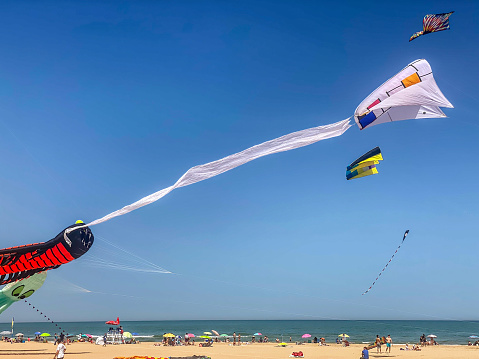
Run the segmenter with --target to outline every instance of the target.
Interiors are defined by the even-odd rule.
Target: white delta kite
[[[355,121],[361,130],[368,127],[383,123],[410,119],[433,118],[446,117],[440,107],[453,108],[452,104],[447,100],[438,87],[434,79],[430,65],[426,60],[421,59],[413,62],[374,91],[359,105],[354,114]],[[212,162],[196,166],[191,168],[171,186],[158,191],[103,217],[89,223],[84,227],[95,225],[125,214],[158,200],[177,188],[187,186],[210,178],[240,166],[258,158],[276,153],[287,151],[310,145],[319,141],[339,136],[351,127],[349,118],[332,124],[315,127],[292,133],[254,146],[242,151]]]

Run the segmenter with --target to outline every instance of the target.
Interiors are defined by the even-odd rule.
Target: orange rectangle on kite
[[[404,87],[406,88],[410,86],[418,83],[422,81],[421,80],[417,72],[416,72],[411,75],[407,77],[403,80],[401,81]]]

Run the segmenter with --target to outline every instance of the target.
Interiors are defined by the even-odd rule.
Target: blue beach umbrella
[[[41,332],[36,332],[33,334],[37,335],[41,334]]]
[[[135,332],[133,333],[131,334],[133,335],[139,335],[139,334]]]

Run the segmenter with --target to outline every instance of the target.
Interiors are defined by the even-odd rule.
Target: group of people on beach
[[[426,336],[424,335],[426,334],[422,334],[422,336],[420,338],[420,342],[421,346],[432,345],[438,345],[438,344],[435,340],[433,336],[430,336],[430,340],[428,341]]]
[[[375,340],[375,344],[377,351],[377,353],[382,353],[382,344],[386,344],[386,350],[384,351],[391,353],[391,349],[393,341],[392,340],[391,336],[388,334],[387,338],[385,338],[385,343],[383,343],[383,340],[377,335]]]
[[[382,345],[385,344],[386,348],[385,352],[387,353],[391,353],[391,349],[393,342],[391,336],[388,334],[387,338],[383,339],[379,337],[379,335],[376,336],[374,344],[368,347],[365,346],[361,352],[361,356],[360,359],[369,359],[369,349],[376,347],[377,353],[382,353]]]

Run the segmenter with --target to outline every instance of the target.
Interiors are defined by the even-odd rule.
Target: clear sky
[[[342,120],[352,115],[357,105],[380,84],[414,60],[424,58],[431,64],[439,87],[456,108],[444,110],[449,118],[407,121],[385,124],[361,131],[355,126],[341,136],[301,149],[265,157],[204,182],[176,190],[154,204],[92,228],[97,240],[85,257],[50,272],[44,287],[29,300],[56,321],[84,320],[211,319],[477,319],[478,233],[478,86],[479,3],[475,1],[337,1],[233,1],[5,1],[0,4],[0,217],[0,247],[47,241],[76,220],[91,221],[172,184],[191,166],[209,162],[287,133]],[[380,146],[384,157],[378,175],[346,182],[345,167],[374,146]],[[423,15],[452,11],[451,30],[420,37],[409,44],[411,34],[422,29]],[[41,317],[20,302],[2,314],[2,320],[42,321]],[[361,297],[398,246],[406,229],[411,233],[390,266],[371,292]],[[176,274],[166,274],[98,267],[106,261],[147,271],[149,261]]]

